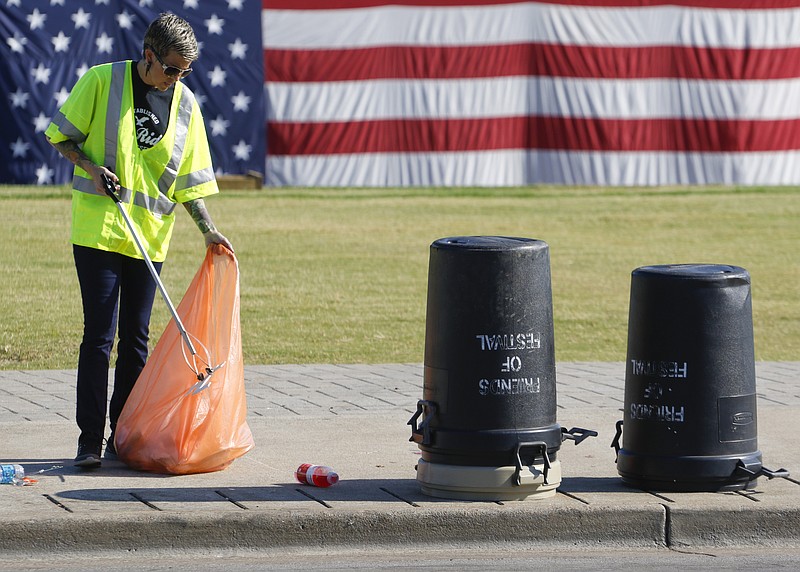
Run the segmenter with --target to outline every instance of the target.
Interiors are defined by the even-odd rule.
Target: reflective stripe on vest
[[[118,124],[121,113],[126,71],[128,63],[123,61],[112,64],[112,75],[107,104],[106,114],[105,135],[105,149],[104,156],[105,166],[116,172],[117,168]]]
[[[182,175],[176,179],[175,188],[177,190],[182,190],[196,186],[205,183],[213,181],[215,179],[215,175],[212,166],[204,169],[183,175]]]
[[[192,107],[194,103],[194,97],[189,94],[188,90],[182,90],[182,95],[178,107],[178,117],[176,125],[175,139],[170,160],[166,166],[164,171],[158,182],[159,191],[164,195],[175,181],[177,177],[177,171],[183,156],[188,133]]]
[[[151,197],[145,193],[135,191],[121,186],[120,190],[118,194],[122,202],[127,203],[131,202],[136,205],[147,210],[156,215],[169,215],[174,211],[176,204],[164,196],[156,198]],[[73,189],[84,193],[105,196],[105,194],[96,190],[93,180],[82,177],[74,177],[73,184]]]
[[[59,129],[60,132],[71,140],[78,144],[82,143],[87,139],[87,135],[82,132],[73,125],[59,109],[52,121]]]

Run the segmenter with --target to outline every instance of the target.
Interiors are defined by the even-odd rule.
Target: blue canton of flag
[[[79,77],[91,66],[104,62],[141,59],[143,36],[149,23],[161,12],[172,12],[188,21],[194,29],[200,48],[200,59],[192,65],[194,72],[182,81],[195,93],[204,116],[216,174],[264,171],[265,146],[264,125],[265,120],[264,83],[260,0],[54,0],[0,0],[0,118],[0,183],[35,184],[61,184],[71,181],[72,166],[47,143],[43,133]]]

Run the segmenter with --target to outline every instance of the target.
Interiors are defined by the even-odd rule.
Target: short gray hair
[[[149,48],[154,51],[160,56],[164,57],[171,51],[175,51],[182,57],[191,62],[197,60],[199,56],[198,44],[192,28],[188,22],[174,14],[169,12],[160,14],[158,18],[151,22],[146,31],[143,39],[144,49]]]

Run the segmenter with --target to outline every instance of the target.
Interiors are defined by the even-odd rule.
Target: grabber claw
[[[224,366],[225,362],[222,363],[214,367],[205,367],[204,372],[196,372],[196,376],[198,380],[189,390],[188,393],[194,395],[199,393],[210,386],[210,379],[214,372],[215,372]]]

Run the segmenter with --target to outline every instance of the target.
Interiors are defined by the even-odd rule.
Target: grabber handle
[[[108,176],[103,173],[101,176],[103,180],[105,193],[116,203],[119,204],[121,201],[115,190],[114,184]]]

